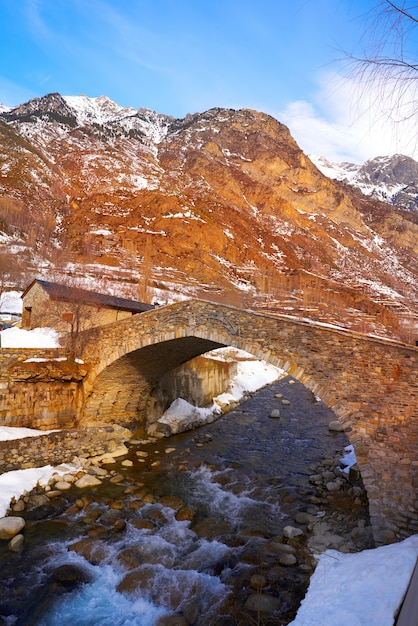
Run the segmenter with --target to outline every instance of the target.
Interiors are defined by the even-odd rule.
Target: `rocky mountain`
[[[402,210],[359,193],[353,186],[326,177],[300,149],[285,126],[266,114],[247,109],[237,110],[216,108],[177,119],[145,109],[124,108],[105,97],[63,96],[55,93],[0,112],[0,269],[10,283],[26,286],[33,277],[66,280],[121,296],[163,302],[194,296],[260,310],[293,314],[364,331],[410,339],[414,336],[418,297],[418,212]]]
[[[357,188],[366,195],[391,204],[397,207],[418,212],[418,162],[410,157],[403,155],[375,157],[361,165],[346,162],[340,163],[331,163],[323,157],[311,157],[312,160],[325,175],[336,180],[345,181]]]

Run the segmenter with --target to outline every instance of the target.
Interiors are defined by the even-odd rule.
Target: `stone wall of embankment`
[[[25,427],[46,430],[62,428],[70,428],[75,425],[78,414],[81,390],[81,383],[88,371],[88,366],[68,360],[62,349],[0,349],[0,426]]]
[[[62,463],[69,463],[76,457],[88,458],[112,453],[122,441],[126,441],[131,434],[121,427],[114,425],[108,425],[101,427],[79,428],[80,429],[49,432],[38,436],[4,441],[0,441],[0,474],[9,471],[39,467],[49,465],[56,466]]]

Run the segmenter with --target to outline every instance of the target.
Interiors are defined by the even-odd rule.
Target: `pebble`
[[[73,484],[62,480],[55,483],[55,487],[56,489],[61,491],[65,491],[71,488],[72,485]]]
[[[9,549],[14,552],[18,552],[22,549],[24,542],[24,538],[23,534],[17,534],[9,541],[8,546]]]
[[[84,488],[98,485],[102,484],[102,481],[98,479],[98,478],[94,476],[89,474],[86,474],[80,478],[75,482],[75,486],[79,488]]]
[[[255,589],[261,589],[266,586],[267,586],[267,580],[264,575],[257,574],[255,574],[251,576],[250,581],[250,586]]]
[[[280,410],[278,409],[273,409],[270,414],[269,417],[272,418],[280,418]]]
[[[283,535],[287,538],[294,538],[303,535],[303,531],[301,529],[293,527],[289,525],[289,526],[284,527],[283,531]]]
[[[262,593],[255,593],[249,595],[245,603],[244,608],[250,611],[268,613],[273,613],[280,608],[280,601],[278,598]]]
[[[297,560],[296,555],[292,554],[283,553],[278,556],[278,561],[280,565],[285,566],[292,566],[296,564],[297,564]]]

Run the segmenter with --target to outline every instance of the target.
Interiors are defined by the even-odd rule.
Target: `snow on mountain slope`
[[[336,180],[345,181],[360,190],[363,194],[398,207],[410,210],[418,210],[418,162],[411,158],[403,155],[381,156],[370,160],[361,165],[350,163],[333,163],[320,156],[313,155],[309,157],[325,176]]]
[[[85,124],[103,124],[113,120],[135,115],[137,111],[133,107],[126,108],[122,107],[105,96],[90,98],[84,95],[77,96],[63,96],[63,99],[74,112],[75,112],[78,124],[81,126]]]

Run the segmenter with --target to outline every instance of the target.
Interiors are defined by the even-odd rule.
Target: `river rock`
[[[178,510],[175,516],[178,522],[179,521],[193,521],[195,514],[194,510],[191,508],[187,506],[183,506],[180,510]]]
[[[285,399],[284,399],[281,401],[282,405],[287,406],[288,406],[292,403],[289,400]]]
[[[169,495],[171,496],[164,496],[160,498],[159,502],[162,506],[170,508],[176,511],[177,511],[182,508],[183,504],[183,502],[179,497]]]
[[[63,491],[71,489],[72,483],[65,481],[61,480],[55,483],[55,488],[60,491]]]
[[[329,481],[331,482],[327,482],[326,487],[328,491],[333,492],[339,491],[341,487],[341,483],[338,481]]]
[[[289,544],[283,543],[274,539],[267,544],[268,545],[270,549],[274,549],[276,553],[281,552],[289,554],[296,554],[297,551],[295,547]]]
[[[134,462],[129,459],[126,459],[122,461],[121,465],[125,467],[132,467]]]
[[[261,589],[266,586],[268,585],[266,577],[260,574],[255,574],[251,576],[250,581],[250,586],[255,589]]]
[[[94,475],[104,477],[108,475],[108,473],[106,469],[97,466],[91,465],[89,468],[89,473],[93,474]]]
[[[14,512],[21,512],[25,510],[25,502],[21,499],[18,500],[18,501],[11,506],[11,510]]]
[[[48,499],[53,499],[62,495],[62,492],[60,491],[61,490],[55,489],[47,492],[47,495]]]
[[[67,588],[72,588],[76,586],[80,583],[88,582],[90,581],[90,577],[87,572],[79,567],[72,564],[64,564],[59,567],[53,572],[53,579],[58,583]]]
[[[283,566],[292,566],[296,564],[297,564],[297,559],[295,555],[293,554],[283,553],[279,555],[278,560],[279,564]]]
[[[24,542],[24,538],[23,534],[17,534],[9,541],[8,546],[9,550],[13,551],[14,552],[18,552],[22,549]]]
[[[303,535],[303,531],[300,529],[289,525],[289,526],[284,527],[283,531],[283,535],[287,538],[294,538]]]
[[[89,474],[85,474],[75,482],[75,486],[79,488],[84,488],[96,486],[102,484],[102,481],[100,480],[95,476]]]
[[[156,626],[188,626],[189,622],[181,615],[166,615],[157,619]]]
[[[139,530],[148,530],[152,532],[156,530],[157,526],[151,522],[140,518],[138,519],[133,520],[132,525]]]
[[[10,539],[19,533],[24,528],[25,524],[25,519],[21,517],[15,516],[10,516],[6,517],[0,518],[0,539]]]
[[[278,409],[273,409],[270,414],[269,417],[272,418],[280,418],[280,410]]]
[[[104,561],[108,554],[108,549],[104,541],[89,538],[87,539],[82,539],[71,545],[68,549],[84,557],[89,562],[94,565],[97,565]]]
[[[172,567],[175,561],[175,550],[170,544],[157,546],[148,542],[139,545],[135,545],[127,547],[118,554],[117,559],[121,566],[128,570],[133,570],[144,564],[153,564],[162,565],[167,568]]]
[[[295,516],[295,522],[299,524],[308,524],[316,520],[315,516],[308,513],[307,512],[299,511]]]
[[[344,428],[338,420],[334,420],[329,423],[328,428],[331,432],[343,432],[344,430]]]
[[[31,495],[28,502],[29,506],[36,507],[41,506],[47,504],[49,504],[50,500],[49,499],[46,495],[42,494],[35,494]]]
[[[280,603],[279,599],[267,594],[263,593],[255,593],[249,595],[245,603],[245,609],[250,611],[268,613],[273,613],[280,608]]]

